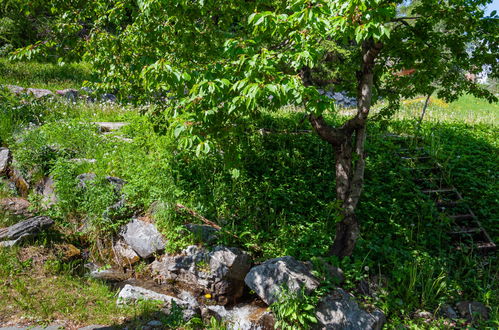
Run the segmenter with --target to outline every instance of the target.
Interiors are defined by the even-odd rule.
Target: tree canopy
[[[357,0],[343,1],[319,0],[268,1],[160,0],[139,0],[141,1],[88,2],[89,10],[75,12],[68,20],[83,28],[82,21],[92,20],[84,45],[87,59],[92,62],[99,75],[95,87],[118,92],[123,99],[158,103],[170,130],[185,146],[194,147],[198,153],[208,153],[230,134],[258,115],[262,109],[276,110],[285,105],[293,105],[302,109],[318,136],[332,145],[335,152],[337,197],[342,203],[344,219],[337,226],[336,239],[330,253],[343,256],[351,254],[359,231],[354,212],[361,193],[364,175],[366,126],[372,104],[382,100],[385,108],[376,116],[386,117],[395,111],[401,98],[437,92],[439,97],[451,101],[466,93],[496,101],[496,97],[476,82],[465,78],[465,74],[478,74],[486,66],[491,67],[491,76],[497,78],[498,16],[484,17],[484,8],[491,0],[415,1]],[[335,101],[322,93],[321,88],[344,91],[357,98],[357,112],[340,126],[333,126],[324,118],[323,113],[336,114]]]

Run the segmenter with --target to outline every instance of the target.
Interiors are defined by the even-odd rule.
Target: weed
[[[318,302],[318,297],[314,295],[307,295],[304,288],[295,292],[283,287],[279,292],[278,300],[270,306],[276,317],[276,328],[287,330],[290,329],[309,329],[312,324],[317,323],[317,320],[315,316],[315,309]]]

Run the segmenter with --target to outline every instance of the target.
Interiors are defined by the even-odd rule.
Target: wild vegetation
[[[342,287],[354,293],[365,309],[380,308],[387,316],[386,328],[499,328],[499,274],[497,254],[480,255],[472,244],[455,242],[450,234],[453,221],[438,211],[433,200],[416,183],[427,176],[414,170],[415,165],[400,155],[418,156],[422,149],[442,168],[444,186],[454,185],[494,241],[499,243],[498,168],[499,164],[497,87],[472,84],[451,69],[475,71],[495,57],[497,17],[485,22],[475,12],[488,1],[471,1],[444,11],[445,5],[427,1],[414,2],[413,14],[430,18],[422,23],[427,29],[418,38],[411,18],[392,29],[388,21],[400,18],[391,3],[380,1],[371,26],[363,19],[371,7],[364,1],[346,1],[341,9],[327,1],[298,1],[288,8],[276,1],[257,3],[258,13],[253,5],[178,2],[175,6],[169,1],[71,3],[81,12],[56,1],[40,1],[37,8],[48,19],[42,23],[32,20],[33,13],[14,1],[6,1],[17,6],[0,5],[0,28],[10,32],[0,39],[0,47],[12,56],[0,58],[0,84],[52,89],[93,87],[83,93],[89,100],[102,91],[116,93],[120,103],[12,94],[7,88],[0,89],[0,145],[12,150],[16,170],[30,183],[53,177],[58,202],[51,204],[34,190],[29,191],[30,212],[50,216],[57,223],[52,229],[13,248],[0,248],[0,324],[19,321],[42,325],[63,319],[67,327],[91,324],[139,326],[143,320],[158,319],[169,328],[224,328],[228,325],[214,319],[204,325],[198,317],[186,323],[177,309],[166,317],[154,301],[118,308],[115,303],[117,288],[87,276],[84,264],[89,261],[112,266],[111,248],[116,234],[133,217],[149,217],[168,239],[165,252],[174,254],[200,240],[184,229],[187,222],[199,222],[199,215],[223,228],[214,245],[236,246],[248,252],[256,262],[287,255],[312,263],[323,286],[311,296],[285,291],[278,303],[270,305],[282,329],[308,328],[314,321],[313,307],[335,282],[323,267],[327,263],[340,267],[346,275]],[[461,301],[478,301],[489,307],[489,319],[448,321],[439,311],[443,306]],[[326,77],[358,98],[359,108],[343,108],[319,93],[318,77]],[[349,167],[346,185],[363,191],[359,202],[349,206],[341,184],[341,166]],[[333,39],[325,16],[340,9],[354,21],[340,20],[332,25],[343,33]],[[477,56],[467,61],[461,52],[478,39],[487,37],[490,43],[477,45]],[[127,122],[119,131],[102,134],[95,122]],[[38,34],[18,43],[32,31],[11,28],[25,21],[36,25]],[[17,193],[6,180],[0,182],[0,197],[13,197]],[[0,228],[19,222],[19,218],[7,213],[0,215]],[[152,13],[165,12],[169,21],[156,36],[150,28],[166,17]],[[119,195],[106,177],[122,178],[126,183]],[[395,42],[414,37],[411,56]],[[45,25],[55,44],[37,43]],[[325,135],[341,131],[349,137],[335,144]],[[78,175],[95,172],[95,176],[83,190]],[[324,65],[326,54],[344,57],[345,62]],[[234,24],[234,17],[249,17],[249,30]],[[139,277],[148,270],[145,262],[134,265],[134,275]],[[452,13],[471,23],[464,27],[454,25]],[[417,65],[417,75],[392,75]],[[423,122],[418,122],[427,95],[431,96]],[[372,50],[381,51],[381,59],[366,59]],[[87,259],[67,252],[68,243]],[[16,22],[12,13],[21,10],[26,14]],[[452,59],[438,57],[453,48]],[[452,34],[447,38],[444,25],[449,23]],[[201,23],[205,32],[193,39]],[[429,54],[430,45],[440,42],[439,47]],[[214,9],[221,12],[215,21],[211,16]],[[109,207],[123,200],[123,204],[114,210]],[[400,62],[389,65],[395,54]],[[67,46],[75,49],[65,57]],[[450,40],[464,33],[463,40]],[[185,26],[180,32],[172,26]],[[282,43],[291,38],[291,46]]]

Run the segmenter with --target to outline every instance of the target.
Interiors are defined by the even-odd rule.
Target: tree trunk
[[[310,115],[309,120],[317,134],[324,140],[330,143],[335,151],[336,161],[335,167],[336,171],[336,199],[342,202],[342,212],[343,220],[337,223],[334,242],[330,249],[329,254],[342,258],[352,254],[360,232],[355,212],[362,190],[364,177],[365,161],[365,154],[364,150],[366,135],[366,123],[371,106],[375,59],[381,50],[382,44],[368,40],[363,43],[363,60],[361,69],[358,73],[357,100],[357,114],[338,129],[327,124],[322,116]]]

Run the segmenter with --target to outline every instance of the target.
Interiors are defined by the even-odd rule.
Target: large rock
[[[154,224],[145,222],[137,219],[134,219],[126,225],[122,233],[122,236],[125,242],[142,258],[149,258],[155,253],[162,251],[165,247],[166,241],[158,231]]]
[[[79,96],[79,94],[78,90],[74,89],[66,89],[62,90],[57,90],[54,92],[58,95],[62,96],[68,100],[73,102],[77,100]]]
[[[9,227],[0,229],[0,240],[4,240],[17,241],[23,238],[27,237],[32,236],[49,227],[53,225],[54,221],[50,218],[45,216],[37,216],[20,222]]]
[[[317,278],[312,275],[305,264],[289,256],[277,258],[266,261],[260,265],[254,267],[250,270],[245,279],[246,285],[254,291],[263,301],[269,305],[277,301],[282,288],[284,287],[293,292],[297,292],[304,287],[306,292],[310,292],[316,289],[320,284]]]
[[[460,315],[464,318],[471,322],[472,322],[478,319],[484,320],[488,320],[489,316],[489,312],[487,307],[483,303],[477,302],[463,301],[456,304],[457,309]]]
[[[45,89],[27,88],[29,89],[26,89],[27,94],[34,96],[36,98],[42,98],[48,96],[54,95],[52,91]]]
[[[316,329],[330,329],[353,330],[363,329],[367,330],[374,329],[381,329],[385,321],[385,316],[381,311],[377,310],[372,313],[369,313],[361,309],[349,294],[341,288],[337,288],[333,293],[321,299],[317,307],[316,316],[318,323],[313,327]]]
[[[197,303],[193,304],[191,302],[167,295],[143,288],[126,284],[120,292],[118,296],[117,304],[120,305],[134,303],[140,300],[146,300],[159,301],[164,303],[167,310],[171,309],[172,305],[175,304],[183,309],[183,316],[185,320],[189,320],[194,316],[199,313],[199,307]]]
[[[184,255],[176,256],[164,256],[161,261],[155,261],[151,266],[152,272],[159,281],[168,283],[172,281],[181,282],[189,286],[193,289],[203,291],[211,294],[215,301],[223,305],[235,300],[242,295],[244,287],[244,279],[251,265],[250,258],[248,254],[236,248],[231,248],[219,246],[210,251],[192,246],[184,250]]]
[[[9,172],[8,171],[12,158],[10,150],[7,148],[0,148],[0,176],[5,175]]]

